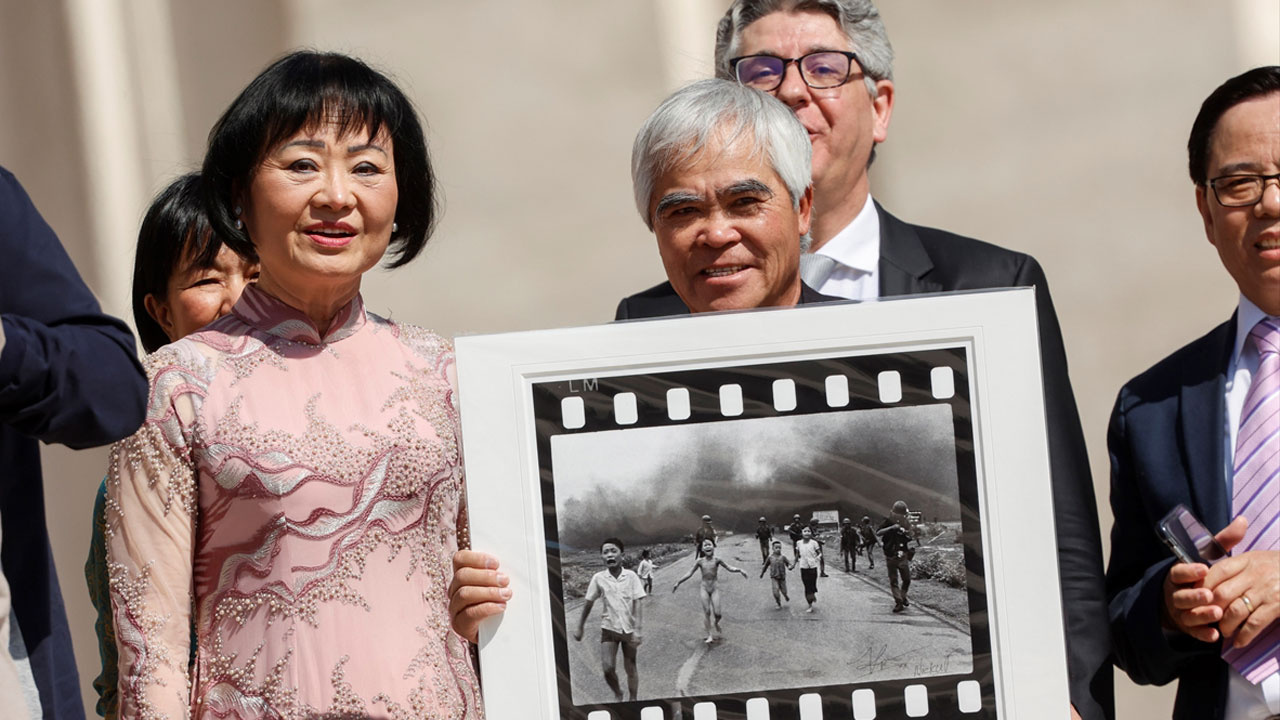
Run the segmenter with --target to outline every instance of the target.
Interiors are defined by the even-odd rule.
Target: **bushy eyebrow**
[[[702,201],[702,196],[694,193],[682,191],[676,191],[663,196],[658,202],[655,210],[655,214],[660,214],[672,207],[688,203],[694,203]]]
[[[774,194],[771,188],[760,180],[753,178],[735,182],[716,191],[717,197],[722,199],[741,195],[758,194],[771,198]],[[689,203],[696,203],[704,201],[703,195],[686,191],[674,191],[662,197],[658,202],[655,209],[655,214],[660,214],[673,207]]]
[[[752,178],[745,180],[739,181],[719,190],[717,193],[719,197],[732,196],[746,194],[762,194],[768,197],[772,197],[774,193],[769,186],[757,179]]]

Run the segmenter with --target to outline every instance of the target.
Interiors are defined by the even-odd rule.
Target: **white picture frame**
[[[482,625],[479,644],[486,713],[490,720],[714,718],[1042,718],[1065,713],[1069,700],[1033,289],[1012,289],[622,322],[597,326],[459,337],[456,350],[472,547],[496,555],[514,593],[505,614]],[[614,466],[634,467],[678,437],[710,453],[721,452],[707,434],[750,437],[751,447],[765,446],[774,429],[798,423],[843,423],[842,447],[887,483],[853,481],[830,492],[841,505],[887,506],[893,493],[912,493],[899,476],[875,467],[901,467],[902,446],[861,439],[884,419],[899,423],[944,411],[954,418],[958,508],[933,510],[938,519],[960,512],[955,542],[963,544],[971,644],[966,674],[934,661],[896,665],[896,675],[870,665],[882,678],[773,687],[772,675],[750,688],[739,687],[746,674],[727,672],[697,688],[642,683],[637,702],[588,697],[575,678],[587,674],[567,632],[577,616],[568,610],[570,568],[579,591],[583,576],[569,560],[590,550],[587,543],[560,543],[560,537],[598,537],[547,496],[579,493],[579,475],[610,475],[597,457],[622,452]],[[665,653],[658,633],[648,627],[638,655]],[[717,409],[706,384],[722,377],[746,380],[722,383]],[[743,584],[732,591],[756,603],[757,586]],[[692,383],[692,410],[678,397],[685,382]],[[635,527],[665,523],[652,509]],[[761,397],[759,378],[772,381],[773,397]],[[701,633],[701,620],[688,615],[688,634]],[[725,512],[738,516],[749,510],[730,501]],[[933,433],[909,424],[904,436]],[[725,495],[755,498],[746,486]],[[801,592],[793,579],[792,605]],[[746,622],[733,626],[747,636]]]

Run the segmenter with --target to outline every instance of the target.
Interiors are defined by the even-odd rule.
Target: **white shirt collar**
[[[869,193],[865,203],[856,218],[818,249],[816,253],[831,257],[840,264],[867,273],[873,273],[877,270],[879,261],[880,227],[880,218]]]
[[[1245,343],[1250,332],[1263,318],[1268,316],[1249,299],[1241,293],[1238,305],[1236,335],[1231,356],[1230,369],[1233,370],[1239,366],[1239,360],[1245,349]]]

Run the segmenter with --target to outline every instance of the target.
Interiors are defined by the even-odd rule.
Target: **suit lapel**
[[[887,212],[876,201],[875,206],[880,222],[879,272],[880,297],[888,297],[942,291],[940,284],[924,278],[933,268],[933,263],[914,229]]]
[[[798,303],[800,305],[831,302],[847,302],[845,298],[836,297],[824,295],[813,289],[803,282],[801,284],[801,294]]]
[[[1198,516],[1211,528],[1217,530],[1229,523],[1231,510],[1224,477],[1224,451],[1222,425],[1225,415],[1225,379],[1234,341],[1236,321],[1234,315],[1231,320],[1217,328],[1207,341],[1192,378],[1181,387],[1178,423],[1193,499]]]

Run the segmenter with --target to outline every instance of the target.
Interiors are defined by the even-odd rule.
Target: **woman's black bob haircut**
[[[188,262],[198,267],[210,267],[224,243],[212,231],[204,206],[201,178],[197,172],[179,177],[159,193],[149,206],[140,227],[135,257],[132,287],[132,305],[134,318],[142,344],[147,352],[153,352],[170,341],[163,329],[146,310],[145,299],[148,293],[164,300],[168,292],[170,278],[182,262]]]
[[[387,267],[401,267],[418,255],[433,231],[438,215],[436,184],[422,127],[410,99],[390,80],[358,59],[339,53],[325,53],[305,50],[292,52],[271,64],[242,91],[212,128],[203,167],[206,203],[213,229],[232,249],[248,258],[257,258],[252,241],[245,229],[236,227],[236,194],[245,191],[261,162],[271,150],[300,131],[318,129],[328,122],[335,123],[338,136],[363,132],[371,139],[385,131],[391,139],[398,193],[395,221],[399,229],[392,235],[388,253],[394,258]]]

